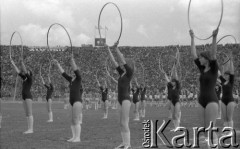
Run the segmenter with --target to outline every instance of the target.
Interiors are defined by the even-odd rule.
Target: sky
[[[11,35],[15,30],[21,34],[24,45],[31,46],[46,46],[47,42],[47,32],[51,24],[56,23],[60,23],[66,28],[70,35],[73,46],[80,46],[83,44],[94,44],[94,38],[99,36],[98,32],[95,28],[98,23],[98,19],[100,11],[104,4],[108,2],[114,2],[119,8],[121,12],[123,21],[123,28],[119,46],[156,46],[179,45],[189,45],[190,41],[188,19],[188,8],[189,0],[0,0],[1,13],[0,19],[1,45],[9,45]],[[210,36],[212,32],[217,26],[219,22],[221,11],[221,0],[192,0],[190,12],[190,21],[191,27],[196,35],[203,38]],[[219,30],[218,39],[225,35],[232,35],[236,37],[238,42],[240,41],[240,0],[223,0],[224,5],[223,18]],[[100,24],[103,28],[107,28],[106,32],[107,44],[111,45],[118,39],[121,26],[119,13],[113,5],[107,5],[102,12]],[[52,45],[69,45],[69,39],[63,29],[58,26],[53,26],[49,33],[49,43]],[[234,43],[233,38],[226,38],[220,43]],[[211,40],[204,41],[196,40],[196,44],[201,44],[210,43]],[[13,44],[21,43],[18,37],[14,35]],[[104,29],[102,30],[103,37],[105,35]]]

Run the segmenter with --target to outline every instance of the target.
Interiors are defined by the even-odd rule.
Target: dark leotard
[[[206,108],[206,107],[210,102],[214,102],[218,103],[218,98],[216,93],[215,90],[216,83],[218,75],[218,65],[216,60],[211,60],[209,64],[210,68],[207,72],[204,72],[205,66],[202,66],[200,63],[199,59],[196,59],[195,62],[200,71],[200,79],[199,77],[200,83],[200,90],[199,99],[199,103],[202,107]]]
[[[81,81],[81,77],[80,72],[79,70],[75,70],[74,72],[76,77],[73,81],[72,78],[72,77],[68,75],[64,72],[62,75],[70,84],[69,83],[70,93],[70,104],[73,106],[74,103],[77,102],[81,102],[82,104],[82,96],[83,90]]]
[[[125,72],[120,68],[120,66],[116,68],[119,73],[120,76],[118,80],[118,100],[121,106],[123,101],[123,100],[127,100],[131,101],[130,96],[130,82],[132,78],[133,74],[133,70],[126,64],[122,66],[126,67],[124,68],[126,69],[126,73],[123,76],[121,75]]]
[[[170,102],[172,99],[171,94],[172,96],[171,91],[173,90],[170,89],[172,86],[170,82],[168,82],[167,87],[167,98]]]
[[[227,106],[228,104],[229,103],[234,101],[233,94],[233,89],[234,79],[234,75],[230,75],[230,78],[228,83],[226,84],[225,85],[226,80],[221,76],[220,77],[222,87],[223,93],[221,101]]]
[[[167,93],[167,98],[170,102],[171,100],[171,89],[170,91],[168,84],[167,86],[167,90],[168,88]]]
[[[221,86],[220,85],[216,85],[215,90],[219,101],[220,100],[221,100],[220,96],[222,91],[221,88]]]
[[[28,99],[32,99],[31,91],[29,90],[31,90],[32,82],[33,81],[32,78],[32,74],[30,71],[30,74],[26,73],[27,74],[19,73],[19,75],[22,79],[23,80],[22,87],[22,96],[23,100]]]
[[[179,81],[176,81],[176,86],[174,90],[173,87],[171,83],[170,82],[167,84],[168,88],[168,92],[170,92],[170,99],[174,106],[175,106],[176,103],[179,102],[180,89],[180,85]]]
[[[46,100],[49,101],[47,100],[51,99],[52,94],[54,90],[54,88],[52,84],[50,82],[49,86],[45,84],[44,85],[47,89],[47,93]]]
[[[141,94],[140,92],[141,96],[141,101],[146,100],[145,97],[146,91],[146,87],[142,88],[140,88]]]
[[[139,103],[139,98],[138,98],[140,90],[140,88],[138,88],[135,90],[132,88],[131,90],[133,94],[133,102],[135,105],[138,101]]]
[[[105,102],[108,98],[107,99],[108,95],[108,88],[105,89],[105,91],[101,85],[100,88],[102,96],[102,101]]]

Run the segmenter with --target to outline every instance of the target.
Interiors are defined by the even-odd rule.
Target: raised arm
[[[126,61],[123,55],[120,51],[117,45],[118,45],[118,41],[117,43],[115,43],[113,47],[114,47],[120,60],[123,65],[127,64],[126,63]]]
[[[96,80],[99,87],[101,86],[98,79],[96,75],[95,76]]]
[[[78,68],[75,62],[74,57],[72,54],[71,59],[71,64],[73,71],[76,71]]]
[[[55,63],[63,77],[70,82],[72,81],[72,77],[66,74],[64,70],[61,66],[59,62],[55,59],[52,61]]]
[[[107,49],[111,60],[116,68],[119,66],[114,57],[110,49],[106,44],[105,46]]]
[[[107,75],[116,83],[118,83],[118,81],[110,75],[110,74],[106,68]]]
[[[178,80],[177,68],[175,64],[173,67],[173,71],[172,78]]]
[[[21,57],[21,63],[22,69],[25,75],[26,73],[27,75],[27,70],[23,60]]]
[[[48,72],[49,70],[48,75],[48,81],[50,85],[51,83],[51,71],[52,61],[50,59],[50,64],[49,68]]]
[[[143,83],[144,87],[146,84],[145,75],[145,71],[144,67],[142,63],[139,64],[141,65],[143,72]]]
[[[211,54],[212,60],[216,60],[217,47],[217,43],[216,39],[217,41],[218,27],[217,29],[213,31],[213,36],[212,45]]]
[[[45,82],[42,76],[40,76],[41,80],[43,84],[44,86],[45,84]]]
[[[105,81],[105,86],[107,89],[108,85],[107,87],[107,81],[105,79],[104,83]]]
[[[198,58],[197,54],[196,49],[194,38],[194,33],[191,29],[189,32],[190,33],[191,41],[191,53],[194,59],[194,60]]]
[[[168,82],[170,82],[170,80],[165,72],[164,71],[165,80]]]
[[[20,70],[19,69],[16,65],[14,61],[11,59],[10,60],[11,62],[14,67],[15,71],[19,74],[20,74]]]
[[[139,86],[137,79],[138,78],[135,78],[135,82],[137,86],[138,88]]]
[[[229,71],[230,69],[230,74],[234,75],[234,70],[233,57],[232,53],[231,51],[230,58],[230,66]]]
[[[48,75],[48,79],[49,85],[51,83],[50,74]]]
[[[55,59],[52,61],[55,63],[59,70],[61,74],[64,73],[64,70],[61,66],[59,62]]]

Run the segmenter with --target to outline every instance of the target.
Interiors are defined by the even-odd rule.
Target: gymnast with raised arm
[[[125,60],[124,56],[123,55],[120,51],[117,46],[118,44],[118,42],[116,42],[113,47],[116,51],[120,61],[121,62],[117,63],[109,47],[106,45],[110,58],[112,62],[116,68],[119,74],[118,85],[118,101],[120,105],[120,124],[122,140],[123,142],[117,147],[114,149],[130,149],[131,147],[130,142],[130,138],[129,119],[129,114],[131,105],[130,92],[130,84],[134,71],[134,61],[129,60]]]

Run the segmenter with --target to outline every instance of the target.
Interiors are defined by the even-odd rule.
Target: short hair
[[[209,61],[211,60],[211,55],[210,51],[203,51],[199,54],[202,58],[203,57]]]
[[[177,79],[172,79],[171,82],[173,82],[177,83]]]

